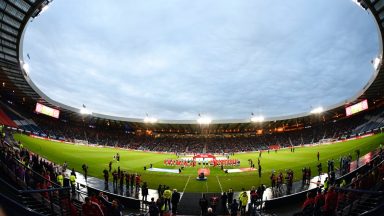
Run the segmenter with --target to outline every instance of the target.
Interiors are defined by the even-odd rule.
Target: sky
[[[52,1],[49,9],[30,22],[25,34],[23,48],[24,59],[30,66],[30,78],[49,98],[79,109],[84,103],[90,111],[103,114],[133,118],[144,118],[147,114],[152,117],[167,120],[189,120],[198,118],[198,114],[217,119],[248,119],[251,114],[273,117],[309,112],[312,108],[320,106],[326,107],[346,100],[363,88],[373,73],[372,61],[379,52],[378,32],[373,17],[350,0],[292,0],[288,1],[268,0],[238,0],[234,1],[210,0],[145,0],[116,0],[112,1],[90,0]]]

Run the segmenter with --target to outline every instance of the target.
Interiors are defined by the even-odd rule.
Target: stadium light
[[[147,117],[149,116],[145,117],[143,121],[145,122],[143,123],[151,123],[152,124],[157,122],[158,120],[158,119],[151,117]]]
[[[48,10],[49,6],[49,4],[54,0],[45,0],[37,10],[34,10],[36,11],[32,14],[32,18],[35,18],[41,14]]]
[[[360,0],[353,0],[351,1],[360,7],[366,10],[368,9],[368,7],[364,1]]]
[[[47,3],[41,10],[40,14],[44,13],[47,9],[48,11],[49,6]]]
[[[372,60],[372,64],[375,70],[377,70],[378,69],[381,62],[381,56],[380,56],[376,57],[376,58]]]
[[[251,117],[251,122],[262,122],[266,119],[262,116],[255,116]]]
[[[309,112],[312,114],[319,114],[323,112],[325,110],[321,107],[316,107],[318,108],[315,108]]]
[[[84,107],[80,109],[80,114],[85,115],[91,115],[92,113],[92,112]]]
[[[207,125],[211,123],[212,121],[212,119],[208,117],[201,117],[197,119],[197,121],[199,124],[203,124]]]
[[[30,72],[30,68],[28,63],[23,63],[22,66],[23,69],[28,76]]]

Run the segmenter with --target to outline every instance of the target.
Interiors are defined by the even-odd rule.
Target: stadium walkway
[[[200,215],[200,208],[198,203],[203,193],[185,193],[181,192],[181,199],[179,205],[179,215]],[[80,190],[86,193],[87,191],[86,187],[87,185],[101,191],[105,191],[104,180],[93,177],[88,177],[86,182],[83,173],[76,172],[77,181]],[[319,185],[323,185],[324,181],[328,174],[324,174],[320,176],[316,176],[312,178],[309,185],[303,187],[301,181],[293,182],[292,193],[295,193],[318,187]],[[109,182],[109,190],[106,191],[112,193],[130,197],[142,200],[141,189],[136,192],[134,188],[127,192],[124,186],[121,191],[118,185],[114,189],[112,182]],[[300,210],[301,204],[300,202],[297,206],[279,206],[280,211],[273,212],[273,214],[284,215],[289,215]],[[362,165],[370,161],[372,157],[372,152],[360,157],[359,162],[355,161],[357,160],[351,162],[350,169],[352,171],[358,168],[358,165]],[[264,193],[263,200],[268,200],[283,196],[280,192],[272,192],[272,188],[268,187]],[[219,200],[217,207],[217,215],[224,215],[229,212],[221,205]],[[158,194],[157,190],[149,189],[148,202],[153,196],[156,200],[158,198]],[[211,196],[220,196],[220,193],[205,193],[209,202]],[[234,192],[234,198],[238,199],[240,192]],[[142,210],[147,211],[147,206],[142,203]],[[66,175],[70,176],[71,170],[67,169]],[[336,179],[340,176],[338,171],[336,173]],[[247,191],[247,192],[250,197],[250,191]],[[297,173],[294,175],[302,175]],[[286,212],[288,208],[289,212]]]

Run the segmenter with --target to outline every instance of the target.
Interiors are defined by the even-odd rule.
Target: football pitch
[[[313,177],[317,172],[317,152],[320,152],[320,160],[323,165],[323,171],[326,171],[326,164],[327,160],[334,159],[336,168],[338,168],[340,156],[344,156],[351,154],[354,160],[356,156],[355,150],[360,149],[361,156],[377,148],[384,140],[384,134],[380,134],[360,139],[338,143],[321,145],[309,147],[296,147],[294,154],[288,148],[276,151],[263,152],[261,157],[262,177],[259,179],[257,171],[238,173],[224,173],[220,167],[209,167],[210,173],[207,181],[196,181],[195,179],[198,175],[198,169],[203,166],[187,167],[179,174],[144,171],[144,165],[148,168],[150,163],[157,168],[180,168],[165,166],[164,159],[177,159],[177,155],[173,154],[135,151],[112,148],[104,148],[55,142],[33,138],[25,135],[15,134],[14,136],[15,140],[20,141],[29,150],[49,160],[62,165],[66,160],[70,169],[75,168],[76,171],[82,172],[81,166],[85,163],[89,166],[88,175],[103,179],[102,171],[107,168],[110,161],[113,161],[113,166],[112,170],[120,166],[121,170],[141,174],[143,181],[147,182],[150,188],[155,189],[161,184],[176,188],[180,191],[191,192],[218,192],[225,191],[232,187],[235,191],[239,191],[243,188],[249,189],[253,186],[257,186],[262,183],[270,186],[270,175],[273,170],[277,172],[281,171],[285,174],[287,169],[293,169],[295,181],[301,179],[301,169],[304,167],[311,167]],[[240,167],[244,168],[249,167],[248,160],[252,159],[257,169],[258,152],[253,153],[237,153],[229,159],[239,159],[241,163]],[[112,157],[118,153],[120,154],[120,162],[115,162]]]

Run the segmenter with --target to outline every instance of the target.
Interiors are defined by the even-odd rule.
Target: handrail
[[[62,190],[69,190],[72,188],[70,187],[60,187],[62,188],[57,188],[43,189],[27,190],[18,190],[20,194],[21,193],[33,193],[48,192]]]
[[[3,184],[7,185],[6,186],[14,191],[18,192],[21,191],[11,185],[3,179],[1,177],[0,180],[2,183]]]
[[[384,195],[384,191],[379,191],[363,190],[357,189],[343,188],[337,187],[336,186],[335,191],[343,191],[348,192],[363,193],[367,194],[380,195]]]
[[[28,194],[33,197],[34,197],[36,201],[38,201],[38,197],[37,197],[32,194],[41,194],[45,193],[50,192],[48,193],[49,197],[50,198],[45,197],[50,205],[50,207],[46,206],[48,208],[50,208],[51,212],[61,212],[62,215],[63,213],[63,208],[60,204],[54,202],[52,195],[52,192],[57,191],[69,191],[71,187],[64,187],[45,189],[40,189],[24,190],[20,190],[16,188],[11,185],[6,181],[4,179],[0,178],[0,182],[2,183],[11,190],[17,195]],[[8,170],[8,172],[11,172],[8,167],[4,164],[1,164],[2,168]],[[42,200],[40,203],[45,205],[46,202],[44,202],[44,196],[41,196]],[[17,176],[16,177],[15,181],[17,182],[19,180]]]
[[[60,185],[55,182],[54,182],[51,180],[46,179],[46,178],[37,172],[35,171],[31,168],[27,166],[20,161],[14,158],[13,159],[17,162],[19,163],[17,164],[20,164],[27,169],[31,171],[35,174],[44,179],[50,183],[54,186],[56,186],[53,188],[63,188]],[[76,187],[75,191],[80,194],[84,195],[88,195],[88,194],[80,190],[79,191]],[[12,147],[12,145],[5,141],[3,142],[8,145],[10,147]],[[49,161],[44,158],[40,156],[39,157],[44,159],[45,161]],[[51,162],[50,160],[49,162]]]
[[[380,205],[379,205],[372,209],[368,211],[361,214],[360,215],[360,216],[367,215],[371,215],[377,211],[379,211],[379,210],[384,208],[384,202]]]
[[[35,171],[31,168],[27,166],[17,159],[15,158],[11,158],[14,160],[20,165],[21,165],[25,168],[31,171],[32,171],[32,173],[37,175],[42,178],[46,180],[44,181],[47,181],[53,185],[51,186],[55,186],[56,188],[61,187],[60,185],[55,182],[54,182],[51,180],[46,179],[46,178],[37,172]],[[8,145],[10,147],[12,147],[12,145],[8,143],[5,140],[4,143]]]
[[[1,193],[0,192],[0,197],[3,199],[7,200],[7,201],[12,203],[14,205],[18,206],[18,208],[22,208],[25,212],[31,213],[37,216],[44,216],[44,215],[33,210],[29,208],[27,208],[19,203],[8,197]],[[28,215],[30,215],[29,213]]]
[[[359,177],[361,178],[355,180],[355,181],[352,182],[352,181],[344,187],[346,187],[346,188],[351,186],[353,184],[358,181],[362,178],[367,177],[365,176],[369,175],[369,172],[365,172],[367,173],[361,174],[363,175]],[[371,162],[381,157],[378,153],[375,157],[370,160],[370,162]],[[351,172],[355,172],[361,169],[366,166],[366,164],[353,171]],[[375,168],[379,166],[384,163],[384,160],[381,161],[381,162],[374,167]],[[343,176],[338,178],[337,180],[342,179],[345,175]]]
[[[316,188],[308,189],[300,191],[299,191],[295,193],[290,194],[277,197],[267,200],[267,202],[270,201],[282,199],[288,197],[294,196],[298,194],[305,193],[307,193],[309,191],[315,190],[319,187]],[[365,167],[366,167],[366,163],[358,168],[346,174],[335,179],[335,181],[338,181],[352,174],[352,173],[357,171]],[[375,155],[370,161],[370,162],[375,160],[381,155]],[[384,163],[384,159],[383,161],[379,164]],[[350,186],[350,184],[346,186],[346,187]],[[321,185],[320,187],[322,187]]]

